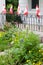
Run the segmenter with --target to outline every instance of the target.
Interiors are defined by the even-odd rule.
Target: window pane
[[[37,4],[39,7],[39,0],[32,0],[32,9],[35,9]]]

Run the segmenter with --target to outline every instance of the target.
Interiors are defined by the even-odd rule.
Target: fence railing
[[[34,15],[29,15],[27,16],[21,15],[21,18],[23,22],[23,24],[18,24],[17,26],[22,29],[26,29],[27,28],[32,31],[36,31],[43,32],[43,15],[40,16],[40,19],[37,19],[39,18]]]

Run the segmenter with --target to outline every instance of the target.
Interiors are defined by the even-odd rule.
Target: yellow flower
[[[36,62],[36,65],[41,65],[42,63],[40,60],[37,64]]]
[[[31,53],[31,51],[28,52]]]
[[[38,51],[41,52],[41,50]]]
[[[2,37],[5,33],[6,32],[0,32],[0,37]]]
[[[25,61],[27,62],[31,61],[29,60]]]
[[[2,36],[0,33],[0,38]]]
[[[39,61],[39,65],[43,63]]]
[[[42,54],[43,56],[43,53]]]
[[[32,64],[35,65],[35,63]]]
[[[39,50],[39,51],[43,56],[43,50]]]

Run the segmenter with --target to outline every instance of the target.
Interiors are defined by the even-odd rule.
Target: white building
[[[27,17],[26,18],[23,14],[21,17],[21,18],[23,21],[23,23],[27,23],[29,27],[29,29],[37,31],[35,30],[39,31],[37,30],[43,31],[43,0],[19,0],[19,5],[22,12],[24,12],[25,9],[28,4],[28,11],[29,13]],[[41,14],[40,20],[40,22],[36,16],[36,5],[38,5],[40,10],[40,16]]]
[[[39,5],[41,16],[43,13],[43,0],[19,0],[19,4],[22,11],[24,11],[25,8],[28,4],[28,9],[29,13],[35,13],[35,9],[37,4]]]
[[[3,26],[5,22],[6,18],[5,15],[2,14],[3,9],[5,6],[5,0],[0,0],[0,28],[3,28]]]

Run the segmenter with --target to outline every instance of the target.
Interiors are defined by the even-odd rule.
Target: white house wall
[[[3,9],[3,5],[5,5],[5,0],[0,0],[0,13],[1,13]]]
[[[28,1],[28,0],[19,0],[19,5],[22,11],[24,11],[25,8],[28,4],[29,6]]]
[[[5,6],[5,0],[0,0],[0,28],[3,28],[4,25],[6,20],[6,16],[2,14],[2,11]]]
[[[31,9],[31,0],[28,0],[28,2],[29,12]]]
[[[41,14],[42,16],[43,14],[43,0],[39,0],[39,6]]]
[[[33,14],[34,13],[36,13],[36,9],[32,9],[32,1],[30,0],[19,0],[19,4],[22,11],[24,11],[24,10],[27,4],[28,6],[28,11]],[[42,16],[43,12],[43,0],[39,0],[39,6],[41,14]]]

